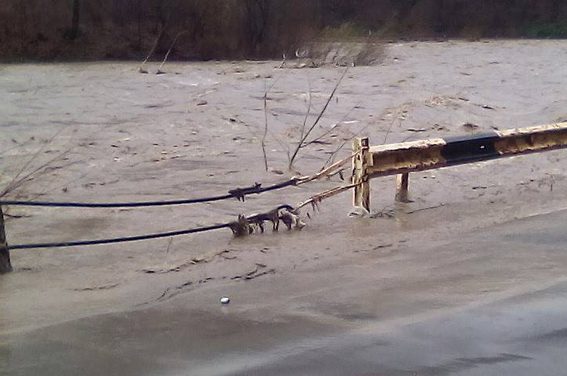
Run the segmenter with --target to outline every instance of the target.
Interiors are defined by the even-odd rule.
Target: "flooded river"
[[[564,348],[565,232],[566,151],[557,151],[410,175],[410,203],[394,204],[394,178],[372,180],[372,218],[348,218],[352,197],[348,192],[301,211],[307,226],[302,230],[258,233],[236,240],[228,229],[167,239],[111,245],[12,251],[13,273],[0,276],[0,375],[119,375],[354,374],[399,375],[554,374],[566,365],[558,349]],[[371,145],[567,121],[567,41],[450,41],[442,43],[391,43],[380,65],[349,68],[306,146],[302,146],[290,171],[289,160],[302,132],[313,124],[343,72],[345,67],[280,68],[281,61],[180,63],[165,65],[166,74],[156,75],[157,65],[142,75],[134,62],[0,65],[0,166],[0,191],[8,189],[7,199],[103,202],[161,200],[219,195],[237,187],[280,182],[295,175],[316,173],[328,160],[349,157],[352,136],[369,136]],[[238,200],[174,207],[134,209],[5,208],[7,237],[10,244],[82,240],[179,230],[234,220],[238,214],[258,213],[282,204],[295,205],[316,193],[346,183],[338,177]],[[264,159],[261,143],[267,128]],[[230,304],[220,304],[223,295],[231,298]]]

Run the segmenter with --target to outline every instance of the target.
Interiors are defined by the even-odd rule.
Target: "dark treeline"
[[[99,58],[139,58],[145,55],[157,41],[156,53],[162,55],[174,44],[171,56],[180,59],[259,58],[279,57],[316,38],[326,37],[338,39],[371,34],[394,38],[421,38],[567,37],[567,1],[563,0],[24,0],[2,0],[0,4],[0,57],[6,59]]]

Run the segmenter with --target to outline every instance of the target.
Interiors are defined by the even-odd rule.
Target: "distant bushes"
[[[563,23],[551,23],[547,24],[541,23],[531,25],[527,27],[525,32],[528,37],[537,38],[567,38],[567,22]]]
[[[0,5],[0,57],[16,59],[21,58],[140,58],[146,54],[159,36],[156,54],[165,53],[176,39],[171,57],[180,59],[265,58],[277,56],[294,51],[303,41],[314,36],[320,24],[315,1],[291,0],[152,0],[1,0]],[[76,3],[80,4],[79,26],[77,31],[73,27],[73,10]]]
[[[7,59],[121,59],[140,58],[149,52],[157,38],[156,58],[161,56],[175,43],[170,57],[180,59],[251,59],[280,58],[285,52],[289,57],[298,48],[318,38],[331,39],[349,39],[371,34],[397,38],[425,38],[448,37],[470,38],[491,37],[512,37],[567,38],[567,2],[563,0],[287,0],[23,0],[1,0],[0,5],[0,58]]]

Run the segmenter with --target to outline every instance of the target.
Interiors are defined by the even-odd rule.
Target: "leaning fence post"
[[[396,191],[395,200],[398,202],[408,202],[409,175],[409,173],[401,173],[403,174],[398,174],[396,177]]]
[[[369,138],[356,138],[353,142],[353,150],[355,154],[353,158],[353,163],[352,184],[355,184],[354,190],[353,201],[354,206],[360,206],[370,212],[370,184],[367,173],[368,161],[370,156],[369,149]]]
[[[11,265],[10,256],[9,250],[7,245],[4,222],[4,217],[1,205],[0,208],[0,274],[3,274],[14,271]]]

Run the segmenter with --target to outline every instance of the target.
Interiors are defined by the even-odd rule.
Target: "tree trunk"
[[[73,4],[72,17],[71,27],[69,35],[69,39],[74,41],[77,37],[79,32],[80,12],[80,0],[73,0]]]

